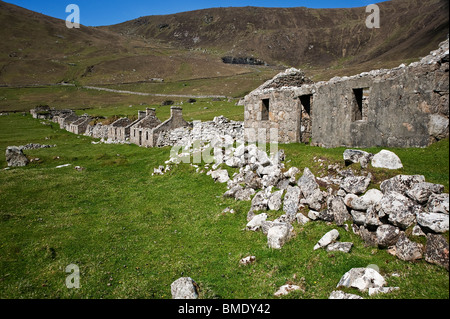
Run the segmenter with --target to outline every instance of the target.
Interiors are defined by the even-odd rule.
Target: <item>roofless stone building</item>
[[[267,133],[266,140],[270,141],[270,130],[278,129],[278,143],[310,143],[314,145],[326,147],[370,147],[374,146],[393,147],[425,147],[441,139],[449,136],[449,44],[448,40],[440,44],[440,48],[418,62],[388,70],[375,70],[350,77],[334,78],[327,82],[312,83],[301,70],[289,69],[273,78],[245,97],[245,132],[249,141],[256,142],[261,131]]]

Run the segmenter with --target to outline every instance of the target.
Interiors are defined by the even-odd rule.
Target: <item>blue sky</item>
[[[111,0],[16,0],[6,0],[5,2],[11,3],[40,13],[65,20],[69,14],[65,12],[66,6],[70,4],[77,4],[80,8],[81,24],[88,26],[110,25],[134,19],[143,16],[169,14],[200,9],[216,7],[239,7],[248,6],[271,7],[295,7],[324,8],[335,8],[362,7],[374,3],[382,2],[382,0],[375,1],[371,0],[259,0],[230,0],[226,1],[210,0],[159,0],[155,1],[145,0],[129,0],[125,1]]]

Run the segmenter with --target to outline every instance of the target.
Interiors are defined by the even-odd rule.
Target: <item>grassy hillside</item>
[[[282,284],[293,283],[303,288],[283,298],[326,299],[335,288],[342,275],[351,268],[376,264],[390,286],[400,286],[399,292],[369,298],[449,298],[448,273],[445,269],[421,261],[413,263],[403,262],[382,250],[367,248],[358,236],[338,227],[342,240],[355,243],[350,254],[313,251],[313,247],[323,234],[336,227],[323,222],[310,223],[304,226],[295,225],[296,236],[279,251],[267,248],[266,237],[259,233],[243,231],[250,204],[221,198],[226,188],[204,174],[199,174],[188,164],[175,167],[166,176],[151,176],[153,169],[168,159],[170,149],[146,149],[131,145],[93,145],[90,138],[75,135],[61,130],[54,125],[46,126],[28,116],[16,115],[0,116],[0,150],[9,145],[23,145],[28,143],[57,144],[55,148],[27,151],[28,156],[41,159],[27,167],[0,171],[0,298],[134,298],[171,299],[170,284],[179,277],[190,276],[199,284],[201,298],[242,299],[274,298],[273,294]],[[446,179],[446,188],[448,192],[448,139],[428,149],[420,150],[411,149],[399,154],[405,165],[405,173],[425,173],[428,181],[441,182]],[[285,145],[287,158],[300,168],[308,166],[317,174],[321,168],[311,160],[315,157],[326,158],[331,162],[341,162],[342,149],[329,150],[299,145]],[[67,289],[65,267],[73,262],[80,267],[80,289]],[[251,254],[256,256],[256,264],[245,267],[239,265],[239,260]],[[225,207],[235,208],[236,214],[221,214]],[[0,152],[0,169],[6,166],[4,152]],[[422,160],[421,165],[413,163],[419,158],[434,158],[435,162]],[[282,212],[268,212],[270,220]],[[73,167],[77,165],[87,168],[80,173]],[[60,164],[73,164],[69,167],[57,169]],[[387,173],[376,171],[376,176]]]

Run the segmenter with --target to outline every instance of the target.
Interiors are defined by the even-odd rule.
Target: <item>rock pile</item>
[[[251,208],[247,215],[246,230],[251,231],[261,231],[267,238],[268,247],[279,249],[295,236],[292,224],[296,222],[303,224],[313,220],[332,222],[339,226],[351,227],[354,233],[359,235],[367,245],[386,249],[400,259],[410,261],[424,258],[428,261],[438,264],[448,269],[448,243],[440,234],[449,231],[449,195],[443,192],[445,186],[426,182],[423,175],[398,175],[382,182],[379,189],[368,189],[372,181],[372,175],[355,175],[351,169],[333,169],[337,173],[318,178],[306,167],[298,180],[300,169],[293,167],[286,171],[284,163],[285,156],[282,150],[270,156],[254,144],[229,147],[221,162],[214,164],[208,173],[217,183],[227,183],[227,191],[222,196],[238,200],[251,201]],[[397,155],[383,151],[376,155],[354,150],[345,150],[344,161],[352,163],[361,163],[361,167],[366,167],[370,161],[385,154],[398,165]],[[335,243],[336,230],[326,244],[319,242],[315,249],[323,247],[330,251],[335,250],[349,252],[353,243]],[[412,237],[417,234],[429,238],[426,246],[416,243]],[[282,210],[284,214],[274,220],[269,220],[266,212]],[[230,177],[223,165],[234,168],[239,168],[239,172]],[[415,229],[411,234],[410,229]]]
[[[243,141],[244,135],[243,122],[229,120],[221,115],[208,122],[194,121],[190,127],[184,127],[162,132],[159,136],[157,144],[158,147],[171,146],[183,146],[187,148],[193,147],[194,142],[203,143],[207,145],[202,145],[204,148],[221,143],[221,145],[231,144],[235,141]]]

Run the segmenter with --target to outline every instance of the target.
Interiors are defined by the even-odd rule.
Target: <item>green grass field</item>
[[[191,276],[200,286],[200,298],[241,299],[271,299],[280,286],[290,282],[303,288],[284,297],[295,299],[326,299],[335,288],[343,274],[354,267],[365,267],[371,264],[377,265],[390,286],[400,286],[400,291],[369,298],[449,298],[449,275],[446,270],[423,260],[413,263],[400,261],[383,250],[366,247],[359,237],[338,227],[342,240],[355,243],[350,254],[313,251],[313,247],[323,234],[337,226],[323,222],[315,222],[302,226],[295,224],[296,236],[280,250],[269,249],[264,234],[245,231],[246,217],[251,203],[224,199],[225,185],[215,183],[208,175],[197,174],[189,164],[180,164],[164,176],[152,176],[153,169],[168,160],[170,149],[146,149],[131,145],[92,144],[92,139],[62,131],[56,124],[44,125],[29,115],[13,114],[0,117],[0,151],[11,145],[24,145],[28,143],[57,144],[55,148],[25,151],[28,156],[41,159],[23,168],[3,170],[6,166],[4,150],[0,155],[0,298],[132,298],[171,299],[170,284],[180,277]],[[449,143],[448,139],[426,149],[395,149],[405,165],[404,170],[393,172],[373,171],[377,178],[386,177],[400,173],[426,175],[427,181],[444,184],[448,193],[449,186],[448,155]],[[330,163],[341,162],[343,149],[325,149],[294,144],[279,146],[287,152],[288,166],[309,167],[318,175],[320,168],[313,158],[324,158]],[[67,289],[65,267],[74,263],[80,267],[80,289]],[[257,256],[255,264],[241,267],[238,260],[249,255]],[[194,110],[186,110],[187,118],[203,119],[214,115],[201,115]],[[220,214],[225,207],[235,208],[236,214]],[[281,212],[268,212],[270,221]],[[87,168],[82,173],[73,168],[77,165]],[[55,168],[61,164],[73,164],[67,168]],[[351,289],[346,291],[369,297]],[[216,110],[227,106],[218,104]]]

